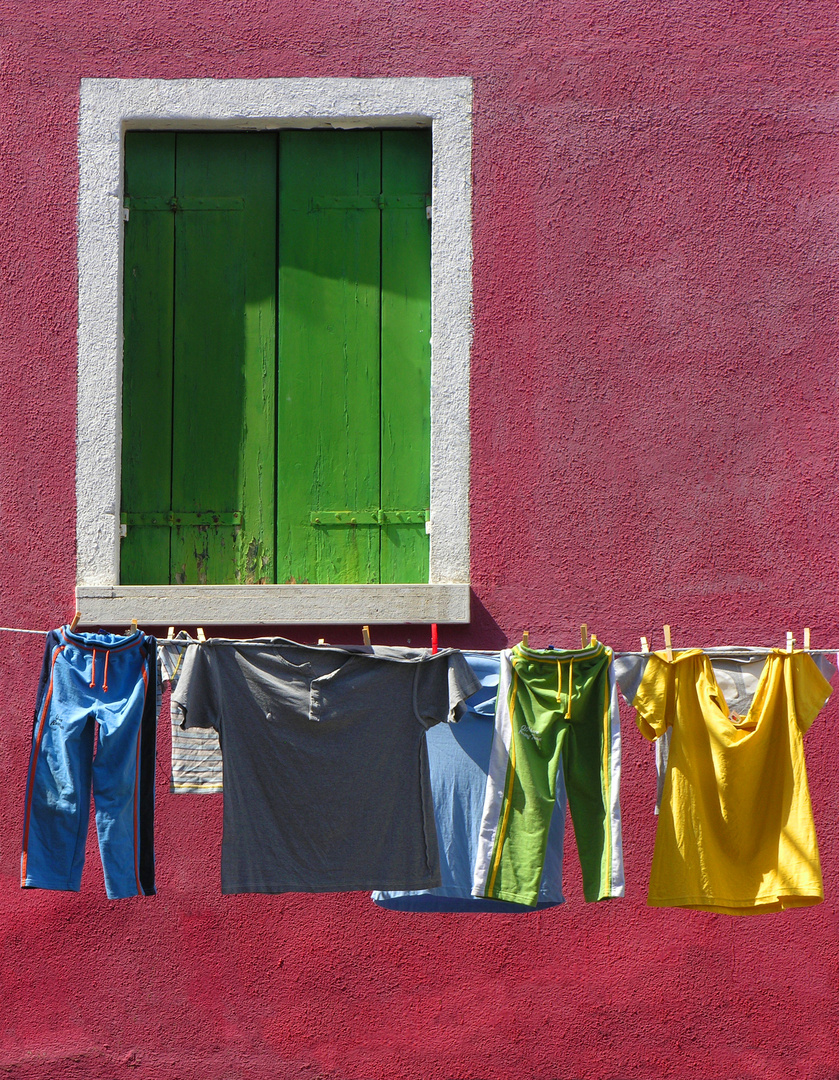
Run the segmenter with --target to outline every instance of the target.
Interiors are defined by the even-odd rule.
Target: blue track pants
[[[138,631],[127,636],[73,633],[65,627],[49,633],[38,691],[25,803],[21,881],[23,887],[76,891],[80,890],[92,789],[96,824],[108,898],[154,894],[153,812],[156,721],[156,641]]]

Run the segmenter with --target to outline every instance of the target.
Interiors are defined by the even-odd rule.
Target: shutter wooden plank
[[[386,131],[382,133],[382,190],[385,197],[382,213],[382,303],[381,508],[411,511],[428,508],[430,500],[430,227],[423,200],[404,200],[406,206],[393,209],[391,196],[408,193],[431,196],[431,132],[425,131]],[[384,524],[381,533],[381,583],[428,582],[429,542],[424,522],[407,524]]]
[[[172,313],[174,238],[174,214],[134,209],[125,224],[123,329],[125,342],[123,364],[121,512],[125,514],[151,512],[169,508],[171,495]],[[125,193],[127,197],[168,198],[174,195],[175,163],[175,134],[167,132],[127,132],[125,142]],[[120,579],[123,584],[165,583],[169,581],[170,529],[132,523],[120,545]]]
[[[180,584],[265,583],[274,580],[275,433],[276,135],[272,133],[189,133],[178,133],[176,197],[191,209],[175,211],[175,288],[172,512],[242,514],[242,525],[175,525],[172,532],[171,581]]]
[[[380,133],[374,132],[295,131],[282,133],[280,147],[280,213],[279,302],[280,306],[278,470],[278,582],[378,582],[379,526],[375,523],[316,525],[311,519],[314,511],[373,510],[379,507],[379,380],[380,212],[374,201],[312,209],[312,199],[380,194]]]

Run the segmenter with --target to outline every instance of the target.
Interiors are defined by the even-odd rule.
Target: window
[[[300,80],[92,80],[82,80],[79,129],[79,377],[77,463],[77,600],[85,618],[108,624],[135,617],[148,623],[452,622],[468,620],[468,387],[471,322],[471,85],[468,79]],[[292,265],[306,244],[285,264],[283,233],[327,218],[420,220],[428,244],[425,206],[396,210],[401,195],[425,198],[427,190],[322,193],[307,180],[305,211],[284,200],[283,164],[319,143],[379,143],[381,176],[387,143],[402,137],[421,151],[426,176],[431,145],[431,250],[430,455],[418,473],[425,490],[388,490],[387,452],[373,452],[365,487],[345,468],[313,469],[311,453],[320,428],[283,398],[296,363],[305,367],[324,346],[284,302],[308,275],[328,281],[338,276]],[[136,428],[134,410],[143,369],[128,355],[138,341],[131,328],[132,304],[148,302],[122,286],[122,258],[131,263],[136,217],[191,229],[246,229],[246,215],[234,191],[182,194],[199,202],[159,211],[148,200],[182,197],[132,191],[132,143],[143,138],[176,144],[214,146],[240,135],[275,163],[273,205],[277,223],[257,231],[248,247],[273,265],[274,286],[238,300],[239,350],[273,326],[274,342],[256,346],[257,369],[275,381],[266,394],[251,376],[219,395],[216,379],[187,378],[180,394],[169,394],[187,424],[173,445],[194,473],[208,457],[229,460],[234,441],[262,424],[260,453],[239,457],[252,463],[250,479],[218,473],[203,491],[199,480],[175,490],[176,464],[148,467],[138,495],[130,461],[149,447],[166,457],[167,429],[148,412]],[[363,426],[345,426],[345,438],[386,442],[389,430],[429,451],[428,433],[411,434],[405,429],[404,379],[389,389],[386,360],[380,378],[366,381],[381,397]],[[212,341],[223,297],[205,289],[195,312],[206,341]],[[289,525],[283,492],[294,490],[291,474],[300,465],[301,489],[318,495]],[[143,333],[178,339],[178,318],[141,319]],[[177,263],[187,250],[175,241],[168,284],[160,273],[159,291],[177,299]],[[203,538],[186,558],[172,558],[178,527]],[[246,488],[261,484],[269,519],[249,528],[257,512]],[[286,335],[296,333],[310,360],[291,361]],[[214,408],[238,415],[238,427],[227,431],[213,421]],[[363,210],[340,202],[361,194],[376,202]],[[349,529],[340,517],[347,510],[369,518]],[[299,393],[314,385],[311,371],[301,371]],[[222,541],[232,549],[219,561],[211,548]],[[210,198],[233,201],[211,210],[199,201]],[[334,477],[351,478],[345,489],[328,488]],[[419,541],[406,564],[406,535]],[[306,534],[294,555],[293,527]],[[345,550],[351,534],[365,554]],[[120,566],[120,517],[127,532]],[[219,289],[239,270],[214,277]],[[220,519],[211,528],[199,515],[210,512]],[[312,250],[319,259],[331,249],[317,242]],[[123,393],[123,328],[126,335],[125,397]],[[154,570],[131,563],[159,558]],[[166,511],[164,526],[146,518]],[[375,306],[389,290],[374,288]],[[381,308],[382,338],[390,316]],[[388,420],[391,398],[397,420]],[[353,411],[345,394],[341,409]],[[312,561],[321,579],[313,583]]]
[[[125,143],[125,225],[121,580],[124,584],[371,583],[425,582],[428,578],[430,355],[430,250],[431,148],[428,128],[407,130],[245,132],[127,132]]]

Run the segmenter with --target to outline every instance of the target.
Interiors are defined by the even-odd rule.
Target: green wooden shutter
[[[425,213],[430,191],[430,132],[369,130],[266,133],[127,133],[124,337],[122,518],[127,530],[121,561],[122,583],[405,582],[428,580],[428,550],[430,362],[430,227]]]
[[[126,139],[126,184],[125,341],[122,514],[127,531],[122,554],[123,583],[239,583],[273,581],[276,330],[276,135],[264,133],[129,133]],[[160,266],[173,268],[158,283],[154,280]],[[163,566],[163,548],[168,549],[168,565]]]
[[[425,523],[430,500],[430,229],[426,208],[431,188],[431,132],[427,130],[382,132],[382,190],[385,197],[382,212],[381,443],[381,504],[383,519],[381,535],[380,579],[382,583],[428,582],[429,543]]]
[[[429,464],[430,246],[426,206],[430,184],[429,138],[427,132],[283,132],[280,145],[278,524],[278,578],[282,581],[339,582],[424,581],[428,574],[426,518]]]
[[[142,133],[128,132],[125,141],[125,190],[143,197],[143,201],[130,210],[124,238],[123,361],[121,511],[126,534],[121,543],[121,582],[129,584],[168,583],[170,570],[170,529],[156,518],[171,510],[172,357],[174,265],[174,214],[150,208],[154,199],[167,199],[174,194],[176,135],[166,132]]]

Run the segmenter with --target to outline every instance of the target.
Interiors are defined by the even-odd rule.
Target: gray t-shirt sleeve
[[[622,695],[628,704],[632,706],[651,654],[634,652],[636,653],[615,653],[613,661],[615,676]]]
[[[460,651],[431,657],[417,665],[414,687],[414,711],[419,722],[427,729],[443,721],[454,722],[458,719],[457,706],[480,689],[480,683]]]
[[[181,674],[176,688],[172,696],[172,703],[183,712],[183,728],[213,728],[218,731],[220,727],[222,710],[222,698],[218,691],[218,677],[217,666],[212,661],[210,649],[196,644],[189,644],[183,661]]]

